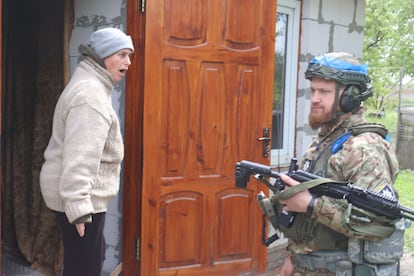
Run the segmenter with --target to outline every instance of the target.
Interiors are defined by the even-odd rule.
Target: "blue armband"
[[[349,139],[352,134],[352,132],[347,132],[339,137],[332,143],[331,148],[331,153],[334,154],[338,152],[338,151],[342,149],[343,144]]]

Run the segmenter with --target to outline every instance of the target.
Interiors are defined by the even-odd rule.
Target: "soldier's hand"
[[[310,202],[312,198],[312,196],[308,190],[304,190],[304,191],[299,192],[294,195],[290,198],[286,200],[280,200],[281,204],[285,205],[283,209],[288,212],[296,212],[305,213]],[[299,182],[293,179],[286,175],[282,174],[281,179],[286,185],[285,189],[289,189],[289,187],[292,187],[299,184]]]

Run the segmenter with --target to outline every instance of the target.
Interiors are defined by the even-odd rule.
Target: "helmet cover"
[[[341,84],[346,86],[351,85],[355,85],[359,87],[361,92],[361,100],[365,100],[372,95],[370,80],[368,76],[368,66],[365,64],[361,64],[359,60],[351,54],[342,52],[334,52],[316,56],[311,60],[305,73],[305,78],[309,80],[315,77],[330,80],[334,80]]]

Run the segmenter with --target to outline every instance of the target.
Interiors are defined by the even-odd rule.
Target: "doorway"
[[[41,197],[38,178],[44,151],[50,137],[52,116],[55,104],[64,85],[65,61],[64,63],[65,35],[64,28],[65,0],[40,0],[36,1],[4,0],[3,5],[2,55],[3,59],[2,94],[2,153],[1,157],[2,171],[2,235],[3,267],[4,274],[11,269],[9,275],[16,275],[25,267],[29,266],[47,275],[58,275],[63,252],[57,225],[53,213],[46,208]]]

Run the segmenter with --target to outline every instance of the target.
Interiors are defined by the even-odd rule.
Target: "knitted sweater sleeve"
[[[85,102],[72,106],[68,109],[65,124],[65,130],[63,160],[62,164],[63,168],[59,184],[60,195],[63,200],[65,212],[70,222],[72,222],[83,216],[94,213],[90,192],[92,185],[97,185],[94,182],[98,173],[101,158],[104,148],[110,126],[110,124],[103,112],[105,108],[98,108]]]

